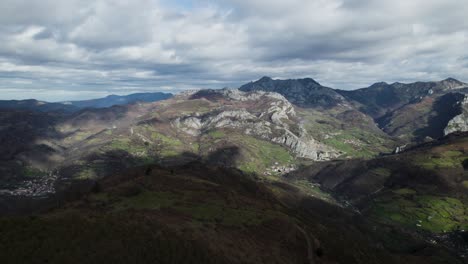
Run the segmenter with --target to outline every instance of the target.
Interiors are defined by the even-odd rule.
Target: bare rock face
[[[448,78],[438,83],[446,89],[450,90],[466,88],[468,86],[467,84],[457,80],[453,78]]]
[[[328,160],[332,158],[336,157],[336,153],[331,152],[324,149],[322,145],[311,138],[301,138],[295,135],[289,131],[286,131],[282,136],[270,139],[272,141],[284,145],[291,149],[298,157],[306,158],[319,161],[320,160]]]
[[[468,114],[466,113],[464,113],[457,116],[450,121],[447,127],[444,131],[445,135],[447,135],[456,132],[464,132],[468,131]]]
[[[216,128],[239,128],[243,127],[248,128],[256,128],[259,133],[263,132],[266,133],[271,132],[266,122],[256,122],[258,118],[244,109],[234,110],[223,111],[219,113],[209,113],[208,115],[198,116],[186,116],[177,118],[172,122],[173,126],[193,136],[199,136],[205,131]],[[262,127],[263,125],[265,129],[257,129]]]
[[[466,97],[459,103],[462,110],[462,114],[458,115],[451,120],[449,122],[447,126],[444,131],[444,134],[447,135],[456,132],[464,132],[468,131],[468,96],[464,96]]]
[[[208,131],[219,128],[240,130],[245,134],[261,138],[285,146],[298,157],[316,160],[327,160],[338,156],[337,152],[318,142],[309,135],[297,119],[295,110],[292,104],[283,96],[277,93],[259,91],[249,92],[243,92],[236,89],[224,89],[220,90],[203,91],[203,95],[205,95],[209,98],[221,98],[228,101],[216,107],[209,112],[202,115],[198,114],[192,114],[176,118],[172,123],[172,126],[181,131],[193,136],[199,136]],[[201,97],[196,94],[192,94],[189,96],[199,98]]]

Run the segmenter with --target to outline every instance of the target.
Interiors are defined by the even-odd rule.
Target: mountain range
[[[280,80],[265,77],[235,89],[186,91],[175,95],[155,93],[114,96],[94,100],[48,103],[33,100],[0,102],[0,215],[0,259],[59,263],[68,262],[87,263],[107,261],[175,263],[217,263],[467,263],[468,249],[468,149],[467,84],[451,78],[436,82],[396,83],[377,83],[365,88],[349,91],[325,87],[312,79]],[[76,238],[73,245],[65,242],[71,233]]]
[[[401,138],[407,141],[423,141],[426,137],[437,138],[444,136],[444,130],[450,121],[456,116],[462,113],[462,103],[468,90],[468,84],[450,78],[437,82],[419,82],[407,84],[399,83],[388,84],[384,82],[374,84],[369,87],[350,91],[337,90],[322,86],[312,79],[286,80],[275,80],[265,77],[259,80],[240,87],[240,91],[253,91],[257,90],[277,92],[283,95],[293,103],[303,108],[323,109],[324,112],[336,111],[361,113],[373,119],[374,124],[387,134],[394,137]]]
[[[139,102],[153,102],[170,98],[173,94],[156,92],[157,93],[137,93],[124,96],[114,95],[110,95],[104,98],[93,99],[89,100],[75,101],[59,102],[55,103],[40,101],[34,99],[24,100],[0,100],[0,109],[15,110],[24,110],[46,112],[57,112],[72,113],[85,108],[104,108],[116,105],[124,105]]]

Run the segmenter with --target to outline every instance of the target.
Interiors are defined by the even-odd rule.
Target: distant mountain
[[[445,80],[437,82],[417,82],[408,84],[398,83],[388,84],[384,82],[374,84],[369,87],[350,91],[336,90],[348,100],[352,102],[363,112],[377,119],[406,105],[420,102],[423,98],[432,96],[433,97],[447,93],[454,92],[468,88],[468,84],[459,81],[452,78],[449,78]]]
[[[408,84],[396,83],[392,84],[382,83],[377,83],[367,88],[350,91],[337,91],[341,94],[355,107],[364,113],[372,117],[381,129],[388,134],[399,138],[407,142],[417,141],[421,141],[427,138],[439,138],[444,135],[444,131],[450,121],[462,111],[460,104],[463,100],[468,90],[468,84],[459,81],[451,78],[437,82],[417,82]]]
[[[75,106],[71,105],[67,105],[60,103],[51,103],[37,100],[33,99],[27,100],[0,100],[0,109],[5,110],[23,110],[43,112],[61,112],[70,113],[79,110],[79,108]]]
[[[159,92],[155,93],[137,93],[124,96],[110,95],[104,98],[95,99],[79,101],[73,101],[53,103],[49,102],[34,100],[36,99],[22,100],[0,100],[0,109],[7,110],[23,110],[43,112],[53,112],[72,113],[85,108],[104,108],[116,105],[123,105],[138,102],[153,102],[171,98],[173,95],[169,93],[162,93]]]
[[[239,90],[244,91],[259,91],[276,92],[281,94],[287,98],[292,103],[302,107],[316,107],[331,108],[346,100],[345,98],[333,89],[321,85],[313,79],[309,78],[293,80],[274,80],[269,77],[262,77],[260,80],[246,84],[240,87]]]
[[[462,103],[466,95],[459,93],[451,93],[440,94],[424,97],[417,101],[403,106],[377,119],[377,122],[383,131],[392,136],[398,137],[408,141],[415,141],[420,142],[431,138],[435,139],[443,137],[450,121],[458,115],[462,113],[461,101]],[[462,129],[456,129],[452,131],[467,131]]]
[[[163,100],[170,99],[173,95],[169,93],[164,93],[158,92],[156,93],[137,93],[123,96],[115,95],[110,95],[104,98],[95,99],[78,101],[72,101],[62,102],[63,104],[70,105],[80,108],[80,109],[85,108],[103,108],[110,107],[116,105],[122,105],[129,104],[137,102],[153,102]]]
[[[353,127],[360,126],[371,131],[376,131],[375,126],[389,136],[394,137],[404,143],[419,142],[429,138],[438,138],[443,136],[446,131],[450,131],[454,129],[446,129],[450,121],[458,115],[458,120],[452,121],[452,127],[464,128],[468,131],[468,126],[463,121],[461,103],[468,92],[468,84],[451,78],[436,82],[417,82],[408,84],[398,83],[389,84],[384,82],[376,83],[366,88],[347,91],[325,87],[310,78],[293,80],[274,80],[268,77],[264,77],[259,80],[242,86],[239,90],[248,91],[256,90],[277,92],[283,95],[295,105],[331,116],[346,124],[351,122]]]

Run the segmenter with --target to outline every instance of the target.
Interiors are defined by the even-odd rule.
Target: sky
[[[89,99],[114,94],[155,91],[177,92],[188,89],[238,87],[244,83],[268,76],[281,79],[311,77],[323,85],[339,89],[353,89],[365,87],[379,81],[394,82],[433,81],[453,77],[463,81],[468,81],[468,1],[454,0],[260,0],[131,0],[1,0],[0,8],[0,99],[17,99],[34,98],[50,101]]]

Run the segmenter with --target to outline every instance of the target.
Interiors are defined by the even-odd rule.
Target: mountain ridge
[[[150,93],[135,93],[127,95],[116,95],[112,94],[102,98],[93,99],[77,101],[68,101],[60,102],[64,104],[76,106],[81,109],[84,108],[101,108],[110,107],[114,105],[123,105],[138,102],[153,102],[168,99],[174,95],[170,93],[156,92],[152,92]]]
[[[468,85],[451,77],[440,81],[404,83],[397,82],[390,84],[383,82],[377,82],[368,87],[354,90],[341,90],[322,86],[312,78],[282,80],[275,80],[269,77],[264,77],[259,80],[242,86],[238,89],[245,91],[261,90],[278,92],[283,95],[294,104],[300,107],[318,109],[322,111],[332,111],[337,112],[350,111],[359,112],[369,116],[374,120],[375,125],[391,136],[402,138],[404,142],[416,140],[420,141],[427,137],[439,136],[443,135],[446,125],[457,115],[461,113],[460,107],[454,102],[445,104],[452,110],[445,111],[439,108],[436,103],[443,99],[446,94],[466,94],[468,90]],[[407,112],[411,114],[414,110],[408,112],[403,109],[421,108],[415,112],[420,112],[418,123],[408,130],[395,130],[395,127],[399,127],[403,124],[409,124],[412,120],[405,116]],[[432,128],[430,123],[433,116],[438,116],[443,127]],[[458,102],[461,98],[457,97]]]
[[[0,100],[0,109],[23,110],[46,112],[58,112],[73,113],[86,108],[104,108],[116,105],[122,105],[140,102],[153,102],[170,98],[174,95],[169,93],[156,92],[154,93],[136,93],[122,96],[116,95],[111,95],[101,98],[87,100],[55,102],[48,102],[34,99],[16,100]]]

